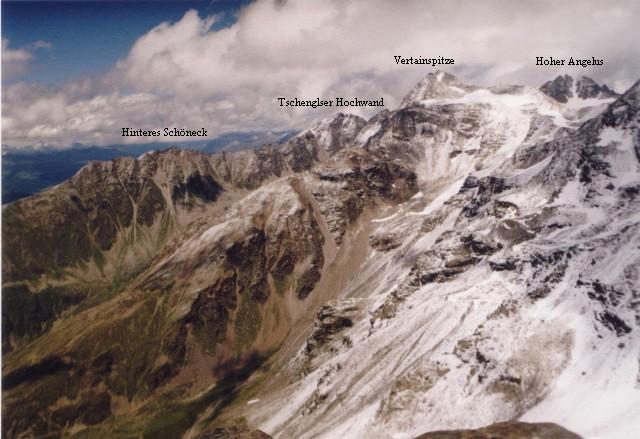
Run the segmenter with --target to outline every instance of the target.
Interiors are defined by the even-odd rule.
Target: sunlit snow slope
[[[246,408],[249,419],[274,437],[323,438],[411,438],[430,430],[477,427],[510,419],[555,422],[588,438],[630,438],[640,433],[640,161],[640,86],[638,82],[622,96],[574,97],[563,103],[529,87],[475,87],[442,72],[428,76],[407,96],[398,110],[378,114],[363,127],[356,141],[360,147],[399,162],[414,163],[422,191],[395,211],[384,212],[371,222],[371,243],[396,243],[382,247],[374,245],[340,297],[319,312],[312,331],[293,359],[282,358],[278,375],[265,388],[266,395]]]

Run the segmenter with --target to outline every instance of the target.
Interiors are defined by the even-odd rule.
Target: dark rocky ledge
[[[416,439],[580,439],[581,437],[553,423],[528,423],[513,421],[509,421],[490,425],[482,428],[469,430],[453,430],[429,432],[417,437]]]

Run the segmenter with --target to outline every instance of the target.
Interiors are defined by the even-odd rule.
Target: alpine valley
[[[422,79],[394,111],[383,110],[368,120],[341,113],[275,146],[212,154],[175,148],[88,164],[65,182],[3,207],[2,301],[3,401],[2,435],[7,438],[396,438],[634,438],[640,430],[640,81],[620,95],[588,78],[559,77],[541,86],[472,86],[445,72],[435,72]]]

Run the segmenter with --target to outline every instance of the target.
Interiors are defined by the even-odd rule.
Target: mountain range
[[[152,142],[148,143],[121,145],[97,146],[74,145],[69,148],[61,149],[25,150],[5,147],[2,156],[2,204],[6,204],[34,194],[69,178],[90,161],[102,161],[122,157],[136,157],[146,152],[165,149],[169,146],[165,143]],[[296,131],[249,131],[245,132],[234,132],[221,135],[211,140],[189,142],[179,145],[180,148],[197,150],[209,153],[214,152],[256,148],[268,143],[279,144],[284,142],[294,135]]]
[[[3,432],[4,437],[223,438],[630,438],[640,427],[640,80],[620,95],[588,78],[559,77],[538,88],[514,85],[478,86],[438,70],[420,81],[395,110],[383,110],[368,120],[343,113],[303,131],[283,143],[250,150],[210,153],[175,148],[87,164],[70,178],[46,190],[4,206],[2,270]]]

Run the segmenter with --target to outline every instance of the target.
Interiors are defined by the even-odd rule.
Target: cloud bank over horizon
[[[215,30],[218,16],[201,17],[196,11],[188,10],[179,21],[162,23],[140,37],[130,49],[109,71],[98,76],[72,79],[62,86],[20,82],[3,87],[2,144],[14,148],[66,147],[75,144],[98,145],[159,140],[155,138],[121,138],[121,128],[150,129],[173,127],[193,129],[204,127],[214,136],[232,131],[279,130],[305,127],[336,112],[337,108],[278,108],[277,97],[309,99],[343,97],[384,98],[387,108],[394,108],[417,81],[439,67],[472,84],[514,83],[537,86],[559,74],[586,75],[621,92],[639,78],[640,58],[635,38],[640,2],[542,1],[534,4],[494,0],[489,2],[359,1],[285,1],[259,0],[241,9],[233,25]],[[10,42],[2,39],[2,76],[14,76],[28,68],[29,49],[9,49]],[[606,61],[603,67],[535,67],[535,56],[601,58]],[[455,58],[455,66],[397,65],[393,55]],[[44,41],[34,43],[32,50],[51,47]]]

